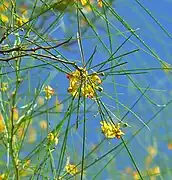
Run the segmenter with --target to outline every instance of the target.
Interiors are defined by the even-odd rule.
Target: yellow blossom
[[[162,65],[162,67],[165,73],[169,73],[171,69],[170,70],[171,66],[171,65],[166,62],[163,62]]]
[[[96,90],[100,91],[104,90],[99,86],[97,85],[101,84],[101,80],[99,76],[95,73],[91,74],[88,74],[87,70],[85,68],[79,67],[81,68],[77,69],[71,73],[67,75],[67,77],[69,80],[69,85],[68,92],[72,94],[73,96],[77,97],[79,95],[79,91],[81,91],[81,96],[92,98],[95,97],[96,93],[95,92]]]
[[[146,167],[149,167],[153,160],[153,157],[150,155],[148,155],[145,159],[145,163]]]
[[[34,171],[30,168],[31,164],[30,166],[31,162],[31,159],[30,161],[29,159],[25,161],[22,166],[20,170],[19,168],[19,172],[20,176],[24,177],[27,176],[31,175],[33,172]]]
[[[81,26],[83,27],[87,25],[88,24],[86,20],[85,19],[81,19]]]
[[[104,6],[103,5],[103,4],[102,0],[97,0],[99,8],[100,7]]]
[[[28,168],[31,162],[31,160],[29,159],[27,160],[26,161],[23,166],[23,168]]]
[[[84,7],[89,1],[89,3],[93,3],[93,1],[91,0],[80,0],[81,3]],[[102,7],[103,3],[102,4],[102,0],[97,0],[97,3],[99,7]]]
[[[37,134],[36,129],[31,126],[30,126],[28,130],[28,141],[27,139],[28,143],[30,143],[31,144],[35,142],[37,137]]]
[[[134,171],[133,174],[133,179],[135,180],[139,180],[140,178],[139,174],[137,173],[139,172]]]
[[[86,5],[87,4],[87,0],[80,0],[82,5]]]
[[[19,17],[18,18],[17,16],[16,21],[17,26],[21,26],[28,21],[28,18],[27,18],[23,16]]]
[[[47,130],[47,121],[43,120],[41,121],[40,121],[39,125],[41,129],[45,130],[46,128]]]
[[[132,168],[130,167],[128,167],[124,169],[124,172],[128,174],[132,174]]]
[[[53,8],[58,10],[61,11],[66,11],[73,12],[73,10],[74,10],[76,6],[73,5],[78,2],[83,6],[83,8],[87,11],[85,12],[89,12],[91,10],[90,6],[89,8],[90,4],[93,4],[95,0],[57,0],[57,3],[54,4]],[[102,0],[97,0],[98,7],[102,7]]]
[[[4,132],[5,128],[4,121],[2,114],[0,112],[0,133]]]
[[[171,150],[172,150],[172,142],[169,142],[168,145],[168,149]]]
[[[15,107],[13,109],[12,107],[11,117],[13,113],[13,120],[17,121],[19,117],[18,109]]]
[[[123,135],[125,134],[121,131],[120,127],[120,123],[118,123],[114,124],[109,122],[103,121],[101,121],[100,124],[101,124],[101,128],[102,132],[105,136],[107,138],[115,138],[115,137],[119,139],[119,137],[120,139],[122,135]]]
[[[79,171],[77,167],[75,166],[77,165],[71,164],[70,163],[66,165],[65,168],[65,169],[67,172],[68,173],[72,175],[74,175],[78,173]]]
[[[3,173],[1,174],[0,175],[0,180],[6,180],[7,179],[5,174]]]
[[[86,1],[86,3],[83,4],[85,5],[81,4],[83,5],[83,9],[84,11],[82,12],[86,13],[90,13],[92,9],[90,5],[91,4],[93,4],[94,0],[89,0],[89,5]],[[81,24],[82,26],[87,24],[87,22],[83,17],[81,20]]]
[[[23,124],[18,128],[17,133],[18,138],[23,139],[25,134],[25,128]]]
[[[18,138],[23,139],[25,134],[25,131],[26,127],[24,123],[23,123],[18,127],[17,134]]]
[[[160,167],[158,166],[156,166],[148,170],[149,177],[150,176],[158,176],[160,173]]]
[[[39,95],[37,101],[39,105],[44,105],[44,98],[40,96]]]
[[[4,92],[8,90],[8,83],[4,82],[1,84],[0,91]]]
[[[161,167],[157,166],[153,168],[152,171],[154,174],[160,174],[160,168]]]
[[[8,16],[5,15],[1,13],[0,16],[0,20],[4,22],[4,23],[8,23],[9,20]]]
[[[5,2],[2,3],[4,4],[0,4],[0,12],[2,12],[6,11],[9,6],[9,4],[6,0]]]
[[[150,156],[155,157],[157,155],[157,151],[156,147],[152,146],[149,146],[147,149],[147,150],[150,155]]]
[[[56,134],[50,133],[49,133],[47,137],[48,138],[50,142],[54,142],[56,146],[58,143],[58,138]]]
[[[46,95],[45,98],[45,99],[49,100],[47,99],[51,99],[51,98],[54,94],[55,92],[53,88],[49,85],[45,86],[44,90]]]

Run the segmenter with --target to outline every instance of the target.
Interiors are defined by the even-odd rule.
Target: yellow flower
[[[21,168],[20,170],[19,168],[19,172],[20,176],[25,177],[31,175],[33,172],[34,171],[30,168],[31,164],[30,166],[31,162],[31,159],[30,161],[29,159],[25,161]]]
[[[145,163],[146,167],[149,167],[153,160],[153,157],[150,155],[148,155],[145,159]]]
[[[171,69],[170,70],[171,66],[171,65],[166,62],[163,62],[162,65],[162,67],[165,73],[169,73]]]
[[[160,174],[160,168],[161,167],[157,166],[153,168],[152,171],[154,174]]]
[[[39,105],[44,105],[44,98],[40,96],[39,95],[37,101]]]
[[[19,139],[23,139],[25,134],[26,125],[23,123],[18,127],[17,134],[17,135]]]
[[[2,14],[0,16],[0,20],[4,22],[4,23],[8,23],[9,19],[6,15]]]
[[[31,126],[30,126],[28,130],[28,140],[27,138],[28,143],[32,144],[33,143],[35,142],[37,138],[37,134],[36,129]]]
[[[42,130],[43,128],[43,130],[47,129],[47,122],[45,120],[41,120],[43,121],[40,121],[39,125]]]
[[[58,143],[58,138],[56,134],[50,133],[49,133],[47,137],[48,138],[50,142],[54,142],[56,146]]]
[[[17,26],[21,26],[28,21],[28,18],[27,18],[23,16],[22,17],[18,17],[16,18],[16,22]]]
[[[100,7],[104,6],[103,5],[103,4],[102,0],[97,0],[99,8]]]
[[[172,142],[169,142],[168,145],[168,149],[171,150],[172,150]]]
[[[124,173],[131,174],[132,174],[132,168],[130,167],[128,167],[124,169]]]
[[[7,2],[3,2],[3,4],[0,4],[0,12],[2,12],[6,11],[9,6],[9,3]]]
[[[70,163],[66,165],[65,168],[67,172],[68,173],[72,175],[74,175],[78,173],[79,171],[77,167],[75,166],[77,165],[71,164]]]
[[[160,167],[158,166],[156,166],[148,170],[148,174],[151,176],[158,176],[160,173]]]
[[[147,150],[151,157],[152,155],[153,159],[157,154],[157,150],[156,147],[152,146],[149,146],[147,149]]]
[[[17,121],[19,117],[18,109],[15,107],[13,109],[12,107],[11,117],[13,113],[13,120]]]
[[[134,171],[133,174],[133,179],[135,180],[139,180],[140,178],[139,174],[137,173],[139,172]]]
[[[80,0],[82,5],[86,5],[87,4],[87,0]]]
[[[120,123],[118,123],[114,124],[109,122],[103,121],[101,121],[100,124],[101,124],[101,128],[102,132],[105,136],[107,138],[115,138],[115,137],[119,139],[119,137],[120,139],[122,135],[123,135],[125,134],[121,131],[120,127]]]
[[[44,90],[46,95],[45,98],[45,99],[49,100],[47,99],[52,99],[50,98],[54,95],[55,91],[54,90],[51,86],[47,85],[49,86],[45,86]]]
[[[93,4],[94,0],[58,0],[57,3],[55,3],[53,7],[56,11],[56,9],[60,11],[66,11],[73,12],[73,10],[77,7],[73,5],[76,4],[74,3],[80,2],[84,9],[89,12],[92,9],[88,6],[91,6],[88,4]],[[102,7],[102,0],[97,0],[98,7]]]
[[[54,134],[53,133],[49,133],[47,138],[51,141],[55,140],[54,139]]]
[[[81,68],[77,69],[71,73],[67,75],[67,77],[69,80],[69,85],[68,92],[72,94],[73,96],[77,97],[79,94],[80,88],[81,90],[81,96],[86,97],[92,98],[95,97],[96,93],[95,92],[96,90],[100,91],[104,90],[102,88],[97,85],[101,84],[101,80],[99,76],[96,73],[92,74],[89,75],[85,68],[79,67]]]
[[[6,180],[7,179],[5,174],[3,173],[1,174],[0,175],[0,180]]]
[[[4,121],[2,114],[0,112],[0,133],[4,132],[5,128]]]
[[[82,5],[85,6],[89,1],[89,3],[93,3],[93,1],[91,0],[80,0]],[[102,7],[103,3],[102,4],[102,0],[97,0],[98,6],[101,7]]]
[[[1,84],[0,91],[4,92],[8,90],[8,83],[4,82]]]

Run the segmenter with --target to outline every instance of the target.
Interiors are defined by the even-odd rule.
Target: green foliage
[[[0,5],[0,115],[0,179],[140,179],[168,179],[172,176],[171,163],[169,156],[172,150],[171,127],[171,67],[169,50],[172,37],[169,31],[161,24],[162,20],[155,16],[153,10],[150,11],[146,4],[139,1],[124,1],[103,0],[101,5],[101,1],[94,0],[90,1],[50,0],[11,1],[1,0]],[[171,2],[161,2],[162,6],[168,6]]]

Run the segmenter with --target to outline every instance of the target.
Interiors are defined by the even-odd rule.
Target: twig
[[[30,51],[34,52],[41,49],[46,50],[48,50],[56,48],[65,44],[69,42],[72,38],[73,37],[70,38],[67,40],[61,43],[54,46],[41,46],[37,45],[38,47],[28,49],[24,49],[20,46],[5,50],[0,50],[0,53],[3,54],[9,53],[15,51]]]

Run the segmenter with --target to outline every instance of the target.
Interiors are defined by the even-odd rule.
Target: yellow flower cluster
[[[0,4],[0,9],[1,13],[2,11],[6,11],[9,6],[9,3],[7,2],[2,2],[2,4]]]
[[[42,130],[46,130],[48,126],[47,123],[47,121],[43,120],[42,119],[39,123],[39,125]]]
[[[5,23],[8,23],[9,20],[7,16],[3,14],[0,15],[0,20]]]
[[[0,91],[4,92],[8,90],[8,83],[4,82],[1,84]]]
[[[93,2],[89,0],[80,0],[82,5],[86,5],[88,2],[91,3]],[[97,0],[98,6],[101,7],[102,7],[103,3],[102,4],[102,0]]]
[[[29,21],[27,20],[29,19],[24,16],[27,15],[27,7],[23,6],[22,5],[19,9],[20,13],[20,16],[19,14],[17,18],[16,16],[16,25],[18,26],[22,26],[25,22]],[[9,21],[9,17],[4,14],[6,12],[7,12],[8,9],[10,4],[6,1],[5,1],[1,4],[0,5],[0,12],[1,12],[0,16],[0,20],[5,23],[8,23]]]
[[[0,133],[4,132],[5,128],[4,119],[1,113],[0,114]]]
[[[3,173],[4,174],[0,174],[0,180],[6,180],[7,179],[5,174]]]
[[[29,20],[29,19],[24,16],[20,16],[22,17],[18,17],[17,16],[16,21],[17,26],[21,26]]]
[[[89,75],[85,68],[79,67],[81,68],[77,69],[71,73],[67,75],[68,80],[69,78],[70,84],[68,90],[69,93],[76,97],[79,95],[79,90],[81,95],[81,96],[91,98],[95,97],[96,93],[95,92],[96,90],[100,91],[104,90],[99,86],[97,85],[101,84],[101,80],[99,76],[95,73]]]
[[[154,166],[156,167],[151,168],[148,170],[148,174],[151,176],[156,176],[160,174],[161,172],[160,171],[160,167],[158,166]]]
[[[146,172],[142,172],[142,175],[146,177],[147,176],[149,176],[151,180],[156,180],[157,179],[156,176],[159,176],[161,172],[160,169],[160,167],[158,166],[156,166],[152,168],[149,168]],[[133,174],[133,179],[136,180],[140,180],[140,174],[139,176],[138,172],[134,171]]]
[[[154,158],[157,154],[157,148],[153,146],[149,146],[147,149],[148,152],[150,156]]]
[[[5,15],[4,12],[7,11],[8,7],[9,7],[9,3],[7,2],[2,2],[4,3],[0,4],[0,13],[1,11],[0,16],[0,20],[5,23],[8,23],[9,19],[8,16]]]
[[[54,95],[55,91],[54,90],[51,86],[47,85],[46,87],[45,85],[44,91],[46,95],[45,96],[46,101],[47,100],[52,99],[50,98]]]
[[[58,143],[58,139],[57,135],[53,134],[54,133],[49,133],[47,137],[48,138],[50,142],[54,142],[55,145],[59,144]]]
[[[95,0],[57,0],[57,3],[54,4],[53,8],[58,10],[59,11],[66,11],[73,12],[73,11],[75,8],[74,4],[77,2],[81,3],[81,4],[86,11],[86,12],[90,12],[91,10],[90,4],[93,4]],[[100,6],[100,9],[103,5],[103,4],[102,0],[97,0],[97,4],[99,8]]]
[[[167,146],[169,150],[172,150],[172,142],[169,142]]]
[[[97,0],[99,8],[100,7],[104,6],[103,5],[103,4],[102,0]]]
[[[156,145],[156,144],[152,145],[151,145],[147,147],[148,156],[146,156],[145,160],[145,164],[147,168],[150,167],[150,166],[153,161],[153,160],[156,156],[158,152]]]
[[[26,161],[22,163],[20,161],[21,165],[19,169],[19,174],[21,177],[25,177],[33,174],[33,171],[31,167],[31,160],[30,159],[26,160]]]
[[[37,133],[35,128],[31,126],[30,126],[28,130],[28,137],[27,142],[31,144],[35,142],[37,138]]]
[[[103,121],[101,121],[100,124],[101,124],[101,128],[102,132],[105,136],[107,138],[115,138],[115,137],[119,139],[119,137],[120,139],[122,135],[123,135],[125,134],[121,131],[120,127],[120,123],[114,124],[109,122]]]
[[[66,172],[72,175],[74,175],[78,173],[79,171],[77,167],[75,166],[77,165],[71,164],[67,164],[65,167]]]
[[[19,117],[19,113],[17,108],[15,107],[14,106],[11,110],[11,118],[16,121],[17,121]],[[12,116],[13,114],[13,118]]]
[[[164,71],[164,72],[168,74],[171,70],[171,68],[172,68],[170,64],[166,62],[164,62],[162,63],[162,67]]]

